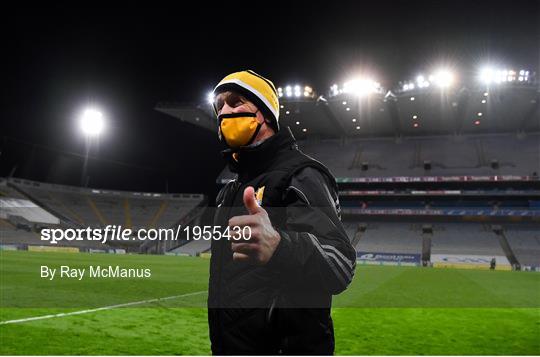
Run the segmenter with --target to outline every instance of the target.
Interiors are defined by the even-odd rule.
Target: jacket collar
[[[295,139],[289,127],[283,127],[276,134],[261,142],[242,147],[235,150],[227,149],[221,152],[228,163],[231,172],[238,173],[240,182],[257,176],[262,173],[272,165],[274,161],[278,158],[281,151],[289,150],[297,147]],[[233,154],[236,154],[237,160],[233,159]]]

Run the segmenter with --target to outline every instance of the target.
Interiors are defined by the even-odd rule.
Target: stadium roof
[[[360,137],[413,136],[423,135],[466,134],[513,132],[534,132],[540,130],[540,90],[534,83],[509,84],[502,86],[484,86],[476,85],[442,89],[435,88],[427,90],[422,88],[395,93],[391,91],[375,93],[365,96],[359,96],[352,93],[343,93],[327,98],[320,96],[316,98],[304,97],[281,97],[280,123],[291,128],[295,136],[300,139],[312,136],[327,138],[349,136]],[[217,131],[217,124],[210,104],[206,101],[201,103],[184,104],[160,103],[156,106],[157,110],[184,121],[212,131]]]

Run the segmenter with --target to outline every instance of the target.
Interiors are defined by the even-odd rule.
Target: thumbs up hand
[[[254,215],[260,213],[258,212],[262,212],[266,213],[266,211],[260,206],[259,205],[256,199],[254,189],[252,186],[248,186],[244,191],[243,198],[244,204],[250,215]]]
[[[233,237],[231,246],[233,253],[233,260],[249,262],[259,265],[267,264],[274,253],[281,239],[280,235],[273,227],[266,210],[260,206],[255,199],[254,188],[250,186],[244,190],[243,200],[246,208],[249,214],[247,215],[232,217],[228,222],[232,232],[239,230],[233,227],[240,227],[240,232],[247,232],[251,231],[251,236],[241,237]],[[244,228],[249,226],[249,230]]]

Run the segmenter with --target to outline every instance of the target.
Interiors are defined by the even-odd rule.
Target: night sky
[[[538,71],[540,46],[540,1],[396,1],[310,2],[294,5],[271,2],[267,9],[232,1],[219,8],[210,2],[199,2],[199,8],[157,7],[143,8],[133,4],[119,8],[54,7],[13,9],[4,13],[3,34],[4,74],[1,137],[0,176],[7,176],[14,170],[15,177],[80,186],[85,143],[78,129],[77,115],[88,104],[103,110],[107,124],[106,132],[91,152],[88,169],[89,187],[162,192],[198,192],[215,195],[215,179],[224,165],[218,152],[223,148],[214,134],[155,111],[154,107],[159,101],[196,102],[204,100],[207,92],[224,76],[232,71],[252,69],[268,77],[277,84],[310,84],[322,93],[335,82],[342,83],[350,74],[369,73],[387,88],[440,64],[452,66],[463,75],[472,75],[485,61]]]

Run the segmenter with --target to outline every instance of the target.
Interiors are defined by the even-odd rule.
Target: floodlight
[[[495,81],[496,77],[495,72],[492,68],[488,67],[484,67],[480,72],[479,78],[481,82],[486,83],[484,84],[489,84]]]
[[[344,93],[350,93],[354,94],[358,96],[362,96],[377,92],[380,86],[380,84],[376,82],[371,79],[353,79],[344,83],[343,88]]]
[[[301,95],[301,89],[299,85],[295,85],[294,89],[294,93],[295,97],[300,97]]]
[[[441,88],[446,88],[452,85],[454,81],[454,76],[450,71],[445,69],[441,69],[436,72],[433,77],[434,78],[434,82]]]
[[[286,95],[287,97],[291,97],[292,95],[292,88],[291,86],[287,86],[285,89],[286,91]]]
[[[417,86],[420,88],[424,88],[429,87],[430,84],[428,80],[426,80],[424,76],[421,74],[416,77]]]
[[[98,136],[102,131],[104,127],[103,115],[101,112],[94,109],[87,109],[83,112],[80,123],[82,131],[88,136]]]
[[[207,100],[209,104],[213,104],[215,98],[214,95],[213,91],[209,92],[208,92],[207,96]]]

